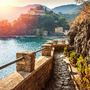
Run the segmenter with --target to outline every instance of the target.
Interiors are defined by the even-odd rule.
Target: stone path
[[[55,59],[53,62],[53,66],[52,77],[48,84],[44,90],[76,90],[70,75],[70,73],[68,69],[68,67],[66,63],[63,59],[64,59],[63,54],[64,53],[55,53],[55,57],[54,55]]]

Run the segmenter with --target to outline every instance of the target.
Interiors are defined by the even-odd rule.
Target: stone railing
[[[52,40],[54,41],[47,40],[46,44],[43,44],[42,47],[43,48],[42,51],[42,55],[40,56],[35,60],[36,52],[39,52],[37,51],[35,52],[31,51],[23,51],[17,52],[16,57],[16,58],[20,58],[23,57],[20,61],[16,62],[16,70],[18,70],[1,80],[0,81],[0,90],[13,90],[11,89],[16,90],[40,90],[45,87],[45,83],[46,85],[51,76],[52,67],[52,63],[54,58],[54,51],[57,50],[64,50],[62,49],[66,46],[65,42],[64,44],[57,44],[58,41],[56,40]]]

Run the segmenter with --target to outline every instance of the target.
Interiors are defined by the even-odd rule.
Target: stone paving
[[[63,59],[64,59],[63,54],[64,53],[55,53],[55,57],[54,55],[55,58],[53,62],[53,68],[51,80],[50,80],[45,89],[42,90],[76,90],[72,80],[70,74],[68,67],[66,63]]]

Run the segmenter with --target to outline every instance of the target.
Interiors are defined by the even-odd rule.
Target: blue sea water
[[[12,61],[16,60],[16,53],[19,51],[23,51],[27,50],[32,51],[36,51],[40,49],[41,49],[41,45],[46,43],[47,40],[50,40],[48,39],[35,39],[31,38],[33,39],[29,38],[8,38],[6,39],[0,39],[0,66],[2,66]],[[14,65],[11,65],[1,70],[0,71],[0,80],[7,76],[15,71],[16,71],[16,64],[12,64]],[[41,52],[39,52],[36,54],[36,58],[40,56],[41,54]],[[61,42],[58,42],[59,45]],[[68,43],[67,41],[66,43]]]
[[[15,60],[16,58],[16,52],[21,51],[29,50],[30,51],[35,51],[41,49],[41,45],[46,43],[47,39],[38,39],[24,38],[10,38],[6,39],[0,39],[0,66],[4,65],[10,62]],[[16,71],[16,64],[14,64],[12,65],[7,67],[1,70],[0,71],[0,80],[7,76],[15,71]],[[41,55],[41,52],[39,52],[36,54],[36,58]]]

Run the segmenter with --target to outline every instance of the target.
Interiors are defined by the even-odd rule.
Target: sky
[[[41,4],[46,6],[50,8],[54,8],[54,7],[68,4],[76,4],[75,0],[0,0],[0,6],[8,6],[6,5],[18,6],[22,7],[28,5],[37,4]]]

